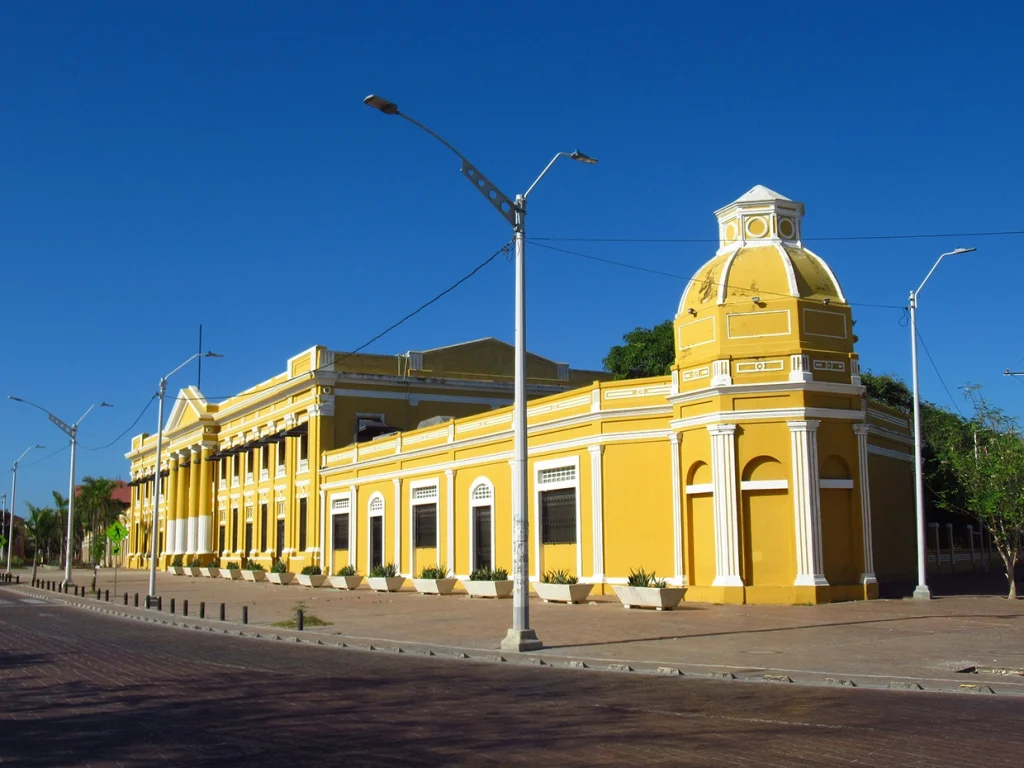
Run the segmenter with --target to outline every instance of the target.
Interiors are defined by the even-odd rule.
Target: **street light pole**
[[[543,648],[542,642],[530,627],[529,614],[529,565],[528,542],[529,533],[528,504],[526,377],[526,312],[525,223],[528,196],[559,158],[566,157],[593,165],[598,161],[578,151],[557,153],[527,190],[512,201],[495,186],[452,145],[429,128],[401,112],[395,103],[371,94],[363,102],[385,114],[403,117],[436,139],[459,157],[463,174],[513,227],[515,248],[515,330],[513,440],[514,445],[513,478],[513,625],[500,645],[506,651],[528,651]]]
[[[14,463],[12,467],[12,483],[10,517],[10,529],[7,554],[6,573],[10,573],[11,567],[11,558],[14,534],[13,530],[16,498],[17,473],[19,464],[26,454],[33,449],[41,449],[45,446],[37,445],[27,447]]]
[[[48,415],[50,421],[71,438],[71,455],[67,521],[65,577],[63,583],[69,586],[73,585],[72,572],[73,517],[74,513],[75,485],[75,474],[78,430],[81,423],[97,405],[101,407],[113,407],[105,402],[91,405],[76,423],[69,425],[44,408],[34,403],[15,396],[7,396],[11,399],[35,407]]]
[[[916,291],[911,291],[909,297],[909,305],[912,348],[912,372],[914,435],[915,489],[918,583],[913,593],[914,599],[930,599],[931,595],[926,579],[926,522],[924,504],[924,492],[922,457],[922,435],[920,415],[920,401],[917,348],[917,324],[916,317],[919,295],[925,284],[945,257],[972,252],[977,249],[972,248],[957,248],[950,252],[941,254]]]
[[[151,598],[156,598],[156,563],[158,555],[158,543],[160,503],[162,495],[162,481],[161,468],[162,438],[164,418],[164,402],[168,379],[197,358],[221,358],[223,355],[208,351],[204,353],[196,353],[165,376],[160,379],[158,390],[158,419],[157,440],[155,464],[155,479],[154,508],[151,525],[150,544],[150,560],[148,593]]]

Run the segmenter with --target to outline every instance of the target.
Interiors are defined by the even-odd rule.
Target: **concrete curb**
[[[980,694],[1024,697],[1024,680],[1018,683],[1005,681],[1006,675],[986,675],[984,681],[968,682],[963,678],[917,678],[883,674],[838,676],[834,673],[747,667],[725,670],[685,664],[666,666],[664,662],[607,660],[587,657],[555,655],[541,651],[507,655],[486,649],[327,634],[311,630],[302,631],[161,613],[153,609],[135,608],[98,600],[55,593],[25,585],[1,585],[0,590],[128,620],[143,621],[157,625],[274,642],[287,642],[348,651],[410,654],[431,658],[597,672],[684,678],[692,680],[719,681],[723,680],[776,685],[782,684],[950,694]]]

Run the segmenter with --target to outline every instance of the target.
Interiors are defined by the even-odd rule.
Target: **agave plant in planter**
[[[205,577],[218,577],[220,574],[220,562],[219,558],[215,558],[209,565],[199,568],[201,575]]]
[[[580,584],[577,577],[571,575],[565,570],[544,572],[542,583],[535,583],[534,587],[538,595],[546,602],[560,602],[573,604],[582,602],[587,598],[593,586],[592,584]]]
[[[196,557],[192,557],[184,569],[184,574],[192,576],[200,576],[200,567],[201,563],[200,559]]]
[[[650,607],[656,610],[670,610],[676,607],[685,595],[686,587],[669,587],[664,579],[658,580],[654,571],[648,573],[642,567],[630,572],[627,585],[613,585],[614,590],[620,601],[626,609],[637,607]]]
[[[290,572],[289,573],[286,561],[282,560],[277,560],[272,566],[270,572],[267,577],[270,582],[280,585],[285,585],[290,584],[296,575]]]
[[[260,563],[252,560],[247,560],[242,569],[242,576],[245,580],[253,582],[260,582],[265,581],[267,577],[264,566]]]
[[[385,564],[379,564],[371,568],[367,582],[372,589],[378,592],[394,592],[400,590],[406,579],[399,575],[398,568],[394,563],[387,563]]]
[[[328,577],[331,585],[336,588],[350,590],[356,589],[364,578],[356,572],[355,566],[347,565],[340,569],[335,576]]]
[[[175,555],[167,569],[167,572],[177,575],[184,575],[185,571],[183,563],[183,557],[180,555]]]
[[[320,566],[316,565],[311,565],[303,568],[297,578],[299,584],[304,586],[316,588],[322,587],[328,577],[322,573]]]
[[[450,572],[444,563],[423,568],[418,578],[412,579],[415,589],[422,594],[448,595],[452,592],[458,580],[452,577]]]
[[[242,579],[241,572],[239,563],[233,561],[228,563],[226,567],[218,569],[222,578],[229,579]]]
[[[488,568],[477,568],[471,572],[468,580],[463,580],[463,585],[470,597],[507,598],[513,594],[514,584],[509,578],[507,570],[500,568],[492,570]]]

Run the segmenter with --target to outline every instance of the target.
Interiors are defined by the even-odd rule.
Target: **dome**
[[[845,304],[846,300],[838,280],[825,262],[804,246],[801,239],[804,205],[759,184],[732,203],[715,212],[719,226],[720,246],[715,256],[701,267],[687,285],[680,302],[678,313],[739,301],[749,302],[753,297],[807,299]]]

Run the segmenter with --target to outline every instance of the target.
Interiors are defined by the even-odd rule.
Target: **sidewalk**
[[[580,605],[546,604],[534,597],[531,601],[531,624],[545,644],[544,650],[528,655],[552,664],[606,668],[627,665],[637,670],[664,667],[695,675],[817,684],[853,682],[856,686],[917,688],[1024,695],[1024,651],[1018,642],[1024,625],[1024,602],[991,596],[938,598],[928,602],[896,599],[811,606],[722,606],[688,602],[671,612],[624,610],[614,597],[599,597]],[[329,626],[308,628],[301,636],[336,643],[371,644],[495,656],[511,620],[512,600],[471,600],[463,594],[441,597],[407,592],[377,595],[364,585],[353,592],[162,574],[157,576],[165,620],[170,618],[170,599],[175,599],[177,619],[181,619],[183,600],[189,601],[189,620],[197,619],[200,600],[206,602],[206,617],[217,619],[220,603],[225,603],[227,623],[241,631],[241,606],[248,606],[249,633],[297,635],[270,627],[275,622],[294,617],[298,602],[305,603],[304,614],[330,622]],[[118,573],[118,593],[138,593],[143,604],[149,573],[123,570]],[[111,602],[103,606],[124,612],[122,598],[113,599],[113,570],[102,570],[98,580],[98,588],[111,590]],[[90,585],[91,571],[75,571],[75,583]],[[60,580],[62,572],[39,570],[38,578]],[[95,597],[79,599],[61,595],[59,599],[96,606]],[[970,668],[1006,670],[1002,673],[961,671]],[[30,571],[20,571],[23,588],[30,579]]]

